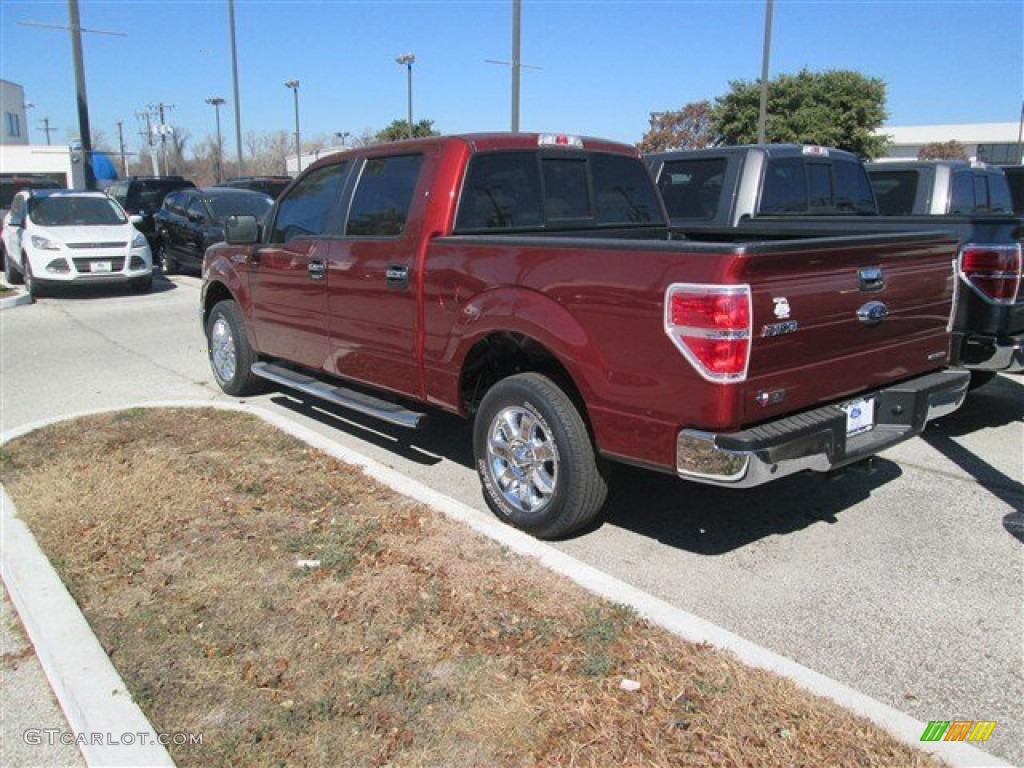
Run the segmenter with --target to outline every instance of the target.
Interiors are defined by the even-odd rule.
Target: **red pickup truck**
[[[432,406],[474,419],[473,448],[487,503],[499,517],[540,537],[559,537],[587,525],[600,511],[607,493],[607,461],[622,461],[721,486],[748,487],[803,470],[827,471],[864,459],[923,430],[928,420],[958,408],[966,393],[968,374],[947,371],[955,238],[940,234],[903,234],[712,243],[673,239],[657,189],[635,148],[602,140],[531,134],[481,134],[424,139],[360,148],[323,159],[303,172],[262,223],[245,216],[227,220],[227,242],[210,247],[204,259],[201,314],[214,376],[225,393],[249,395],[268,381],[407,427],[419,427]]]

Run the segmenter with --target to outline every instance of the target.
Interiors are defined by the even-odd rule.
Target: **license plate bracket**
[[[838,406],[846,413],[846,436],[850,437],[873,429],[875,422],[875,400],[872,396],[850,401]]]

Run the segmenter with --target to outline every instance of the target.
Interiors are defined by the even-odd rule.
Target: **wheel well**
[[[223,283],[215,282],[208,285],[204,300],[203,313],[203,327],[205,328],[212,308],[218,303],[223,300],[233,300],[233,295]]]
[[[589,424],[585,403],[571,375],[553,353],[534,339],[518,333],[504,332],[490,335],[476,343],[469,352],[463,365],[460,384],[460,401],[462,409],[467,413],[474,414],[488,389],[502,379],[522,372],[534,372],[543,374],[556,383],[574,403],[585,421]]]

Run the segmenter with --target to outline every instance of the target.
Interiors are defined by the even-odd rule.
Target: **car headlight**
[[[142,232],[136,232],[133,238],[131,246],[133,248],[143,247],[143,246],[147,245],[147,240],[145,236]]]
[[[31,235],[31,241],[33,246],[39,249],[46,250],[60,250],[60,244],[55,241],[39,235]]]

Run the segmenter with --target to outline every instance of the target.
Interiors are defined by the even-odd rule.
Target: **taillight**
[[[673,284],[666,290],[665,311],[665,332],[702,377],[712,382],[728,382],[741,381],[746,378],[750,352],[751,322],[751,297],[749,285],[723,285]]]
[[[1022,259],[1020,244],[1004,245],[976,245],[968,244],[961,250],[959,267],[961,276],[975,291],[988,300],[999,303],[1011,303],[1016,299],[1021,281]]]

